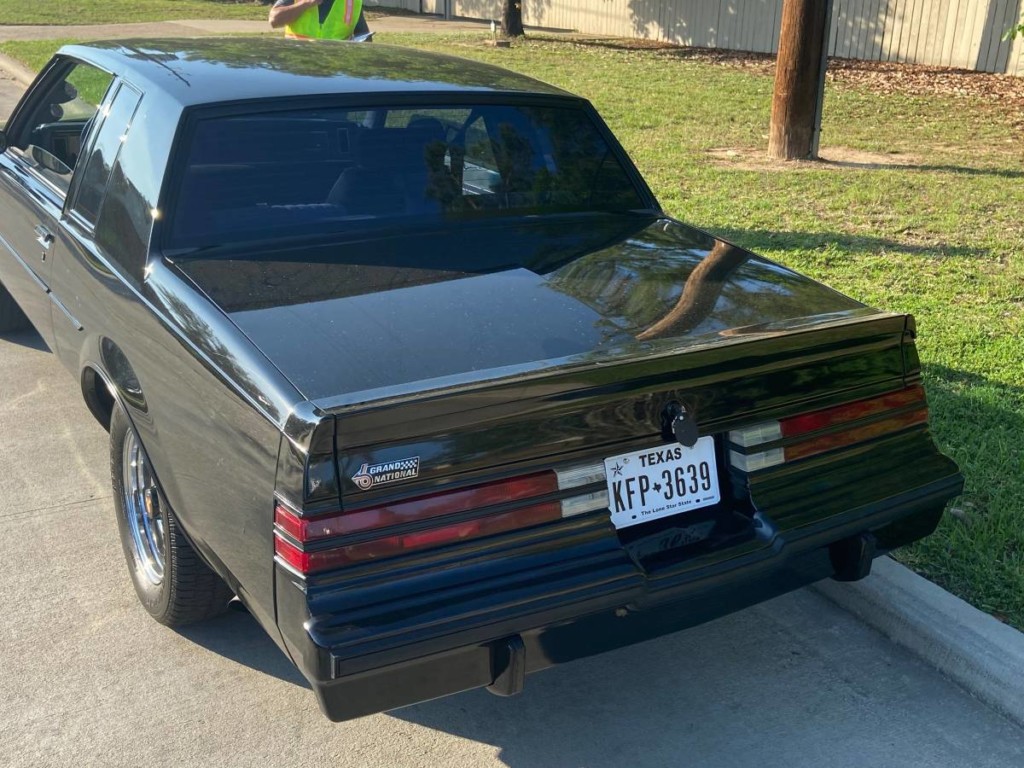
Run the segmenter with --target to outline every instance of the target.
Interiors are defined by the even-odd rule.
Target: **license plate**
[[[713,436],[704,436],[691,449],[680,445],[667,445],[620,455],[605,459],[605,466],[611,519],[616,528],[623,528],[715,504],[720,501],[720,496]]]

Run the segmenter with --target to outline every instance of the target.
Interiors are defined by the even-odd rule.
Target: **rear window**
[[[313,109],[200,119],[191,133],[170,229],[171,247],[203,247],[237,240],[260,239],[336,231],[404,218],[448,219],[539,213],[634,210],[645,205],[627,173],[587,113],[573,107],[493,106],[443,108]]]

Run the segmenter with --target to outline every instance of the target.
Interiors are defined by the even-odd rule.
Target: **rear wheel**
[[[122,546],[136,592],[144,607],[159,622],[171,627],[212,617],[225,611],[232,594],[228,587],[198,556],[184,535],[160,488],[146,453],[122,408],[115,406],[111,420],[111,473],[115,507]]]
[[[6,289],[0,283],[0,333],[5,333],[20,330],[27,328],[30,324],[27,318]]]

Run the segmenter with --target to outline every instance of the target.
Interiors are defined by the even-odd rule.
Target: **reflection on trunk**
[[[705,258],[693,269],[675,306],[659,320],[635,336],[640,341],[653,339],[670,332],[675,335],[683,334],[700,324],[712,311],[731,273],[749,259],[750,254],[723,241],[716,241],[715,245]]]

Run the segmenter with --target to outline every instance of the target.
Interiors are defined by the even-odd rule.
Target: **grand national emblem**
[[[360,490],[368,490],[377,485],[381,485],[418,477],[420,460],[418,456],[383,463],[373,464],[364,463],[356,474],[352,476],[352,480]]]

